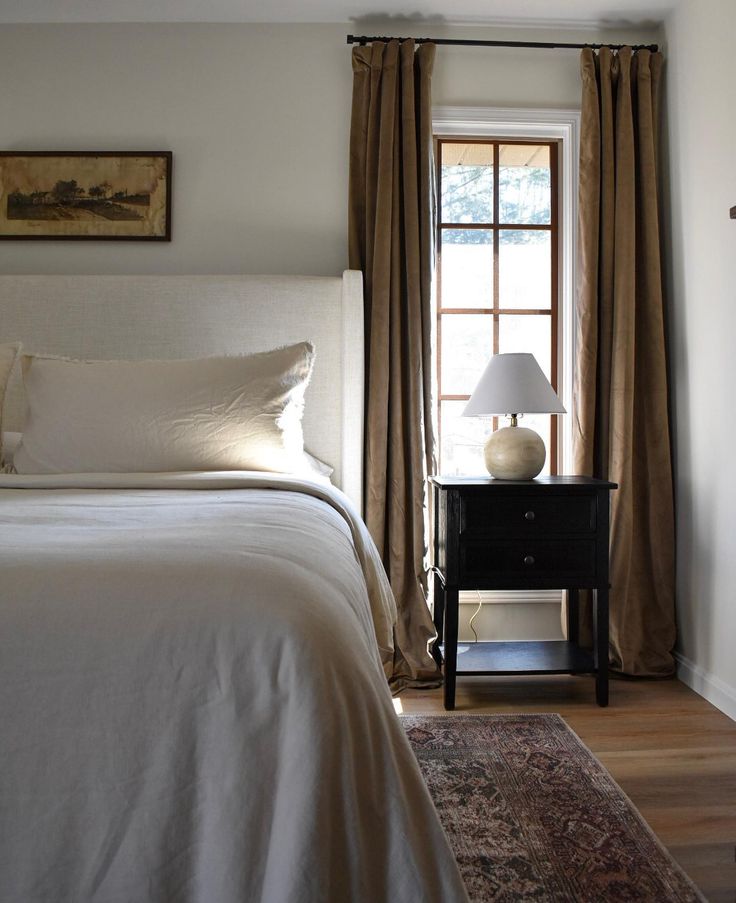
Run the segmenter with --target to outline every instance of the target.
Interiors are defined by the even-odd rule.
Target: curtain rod
[[[347,44],[356,44],[364,45],[368,43],[379,42],[414,40],[416,44],[427,43],[432,43],[440,45],[502,47],[545,49],[581,49],[588,48],[596,50],[606,47],[616,51],[629,46],[635,51],[645,49],[654,52],[658,52],[658,44],[626,45],[622,44],[578,43],[561,43],[510,41],[457,39],[439,38],[397,38],[382,36],[358,36],[350,34],[347,37]]]

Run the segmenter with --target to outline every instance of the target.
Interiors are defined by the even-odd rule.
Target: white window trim
[[[559,454],[563,470],[569,470],[572,459],[573,365],[575,357],[575,312],[574,293],[577,253],[577,198],[579,163],[580,112],[576,110],[478,107],[434,107],[432,112],[433,134],[440,137],[537,138],[541,140],[561,140],[559,184],[560,242],[558,329],[562,340],[558,349],[558,392],[567,411],[562,427],[558,432]],[[546,601],[560,603],[560,594],[556,591],[535,594],[517,593],[512,597],[517,601]],[[484,602],[507,602],[512,600],[507,592],[488,592],[482,593]],[[478,593],[461,594],[461,602],[477,605]]]

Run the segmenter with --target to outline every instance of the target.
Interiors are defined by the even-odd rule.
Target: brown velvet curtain
[[[574,455],[575,472],[613,480],[620,485],[611,497],[611,668],[629,675],[662,676],[673,673],[672,651],[675,640],[674,597],[674,520],[658,199],[658,133],[661,54],[624,48],[616,54],[603,47],[597,56],[589,49],[582,50],[582,106],[579,205],[579,266],[577,296],[577,359],[575,392]]]
[[[352,55],[354,76],[350,145],[349,264],[363,272],[366,326],[366,397],[364,494],[366,523],[380,551],[397,602],[399,615],[395,631],[394,672],[391,681],[393,688],[439,682],[439,674],[427,646],[435,634],[426,601],[426,478],[432,467],[431,365],[433,236],[434,214],[431,113],[431,79],[435,49],[430,43],[416,47],[411,40],[355,47]]]

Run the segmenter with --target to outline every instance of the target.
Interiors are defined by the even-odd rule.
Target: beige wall
[[[4,26],[0,32],[0,118],[3,149],[171,149],[174,153],[173,243],[0,242],[0,273],[338,273],[346,264],[348,140],[352,72],[345,35],[356,27],[345,25],[187,25],[146,25]],[[437,57],[434,102],[444,105],[548,106],[567,108],[579,105],[577,52],[442,47]],[[554,40],[554,32],[432,29],[409,29],[415,34],[497,37],[526,40]],[[407,25],[371,25],[376,33],[406,32]],[[585,31],[577,39],[591,42],[601,36]],[[615,38],[636,39],[636,34],[617,32]]]
[[[174,154],[173,240],[171,244],[126,242],[0,242],[0,273],[273,273],[336,274],[346,266],[348,148],[352,71],[345,35],[358,29],[350,24],[254,26],[240,25],[200,25],[4,26],[0,32],[0,118],[4,150],[172,150]],[[577,108],[580,94],[577,52],[440,47],[435,68],[434,99],[436,105]],[[371,33],[523,40],[656,40],[651,33],[618,31],[614,34],[564,31],[419,28],[400,23],[371,24]],[[479,620],[480,630],[498,639],[559,634],[559,616],[552,606],[528,605],[491,607]]]
[[[732,44],[736,31],[736,4],[731,0],[685,0],[667,22],[667,102],[671,197],[665,219],[672,239],[668,277],[671,315],[671,363],[674,391],[678,549],[678,606],[681,677],[736,719],[736,510],[734,389],[736,385],[736,221],[729,219],[729,207],[736,205],[736,61]]]
[[[349,64],[339,28],[275,28],[217,25],[5,26],[0,32],[0,119],[5,149],[172,149],[174,157],[173,243],[5,243],[0,246],[0,270],[6,272],[172,273],[237,272],[336,273],[344,267],[345,200],[343,187],[347,177],[345,112],[350,102]]]

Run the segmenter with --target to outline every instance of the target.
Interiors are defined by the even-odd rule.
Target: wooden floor
[[[537,676],[533,677],[458,677],[456,711],[497,713],[558,712],[611,773],[670,852],[712,903],[736,903],[736,723],[677,680],[651,681],[612,680],[610,706],[603,710],[595,705],[593,681],[591,677]],[[406,690],[400,697],[404,712],[415,714],[444,714],[441,689],[433,690]]]

